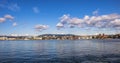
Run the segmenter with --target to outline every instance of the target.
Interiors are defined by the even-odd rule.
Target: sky
[[[90,35],[97,34],[101,33],[110,34],[120,33],[120,0],[0,0],[0,35],[31,35],[50,34],[67,34],[86,35]]]

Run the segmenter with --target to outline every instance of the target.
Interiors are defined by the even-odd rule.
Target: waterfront
[[[109,35],[105,35],[103,32],[103,34],[93,35],[88,35],[84,36],[71,34],[46,34],[35,36],[18,36],[20,35],[12,36],[3,36],[5,35],[1,36],[0,35],[0,40],[72,40],[85,39],[120,39],[120,34]]]
[[[101,40],[96,39],[94,40],[35,40],[21,41],[23,40],[15,41],[0,41],[0,63],[119,63],[120,61],[120,39],[107,39]]]

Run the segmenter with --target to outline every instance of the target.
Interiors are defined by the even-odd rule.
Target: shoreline
[[[120,40],[120,39],[115,39],[110,38],[106,39],[74,39],[77,40]],[[27,40],[22,39],[24,40],[20,39],[17,39],[13,40],[0,40],[1,41],[29,41],[31,39]],[[44,39],[47,40],[59,40],[57,39]],[[66,40],[73,40],[71,39],[63,39]],[[60,38],[60,40],[61,40],[61,39]],[[33,39],[33,41],[34,41],[34,40]]]

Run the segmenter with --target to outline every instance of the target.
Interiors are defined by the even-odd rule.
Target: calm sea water
[[[101,40],[97,40],[97,39],[95,40],[38,40],[22,41],[0,41],[0,63],[120,63],[120,39]]]

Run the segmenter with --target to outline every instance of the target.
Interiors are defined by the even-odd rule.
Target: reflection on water
[[[41,40],[19,41],[0,41],[0,63],[120,63],[120,40],[118,39],[114,39],[109,40]]]

